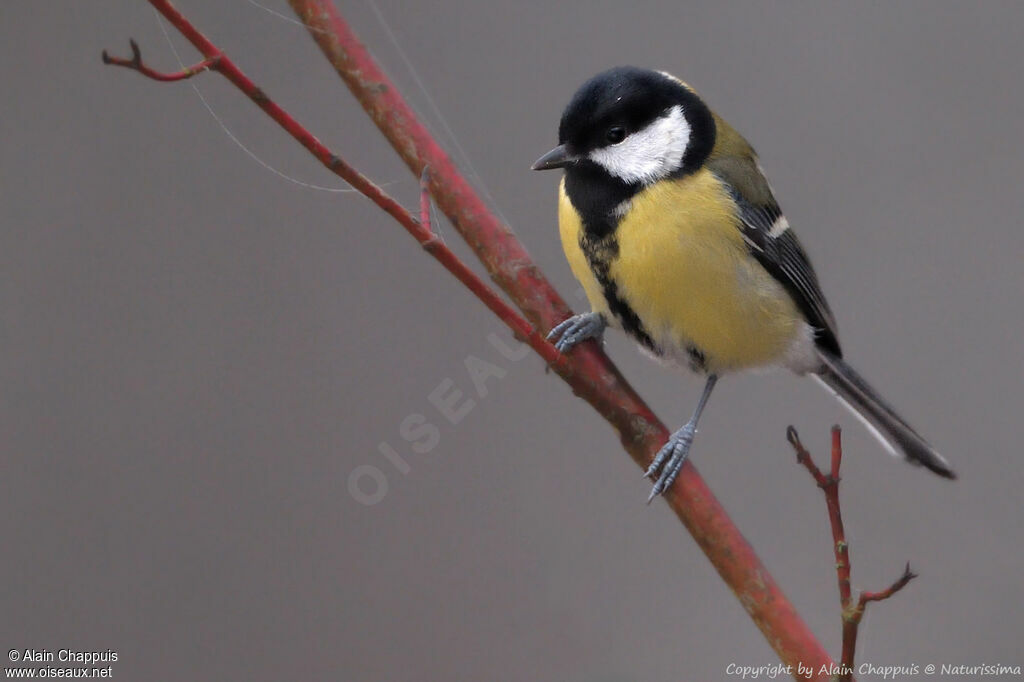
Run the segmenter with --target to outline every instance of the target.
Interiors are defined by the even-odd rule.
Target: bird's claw
[[[582,341],[592,338],[600,339],[607,325],[604,317],[599,313],[591,312],[572,316],[560,323],[549,332],[547,340],[554,343],[556,349],[562,353],[566,353]]]
[[[668,440],[655,457],[645,473],[645,478],[652,478],[657,474],[657,478],[647,501],[648,505],[657,496],[661,494],[672,485],[687,457],[695,435],[695,426],[689,423],[670,436]]]

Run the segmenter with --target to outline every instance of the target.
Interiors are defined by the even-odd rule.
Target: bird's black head
[[[559,146],[533,164],[536,170],[564,167],[571,173],[574,167],[584,171],[601,171],[628,185],[646,186],[668,176],[685,174],[698,168],[711,152],[715,138],[715,124],[710,110],[688,86],[667,73],[633,67],[617,67],[594,76],[578,90],[563,113],[559,129]]]

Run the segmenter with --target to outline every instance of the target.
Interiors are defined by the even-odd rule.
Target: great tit
[[[750,368],[781,366],[816,379],[853,412],[888,451],[947,478],[956,478],[948,463],[843,359],[835,320],[809,260],[777,202],[750,144],[707,106],[692,88],[669,73],[623,66],[596,75],[580,87],[561,116],[558,145],[534,163],[533,170],[565,169],[559,188],[559,227],[562,246],[573,273],[583,287],[593,311],[570,317],[551,330],[549,337],[563,353],[588,338],[600,339],[607,325],[618,326],[655,357],[707,376],[705,387],[691,419],[668,439],[645,473],[656,480],[648,502],[672,485],[690,450],[700,416],[719,375]]]

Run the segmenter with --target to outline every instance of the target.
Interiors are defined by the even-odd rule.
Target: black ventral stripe
[[[566,194],[580,216],[584,228],[579,238],[579,244],[601,288],[609,309],[622,326],[624,331],[650,350],[659,352],[636,312],[629,305],[620,294],[617,283],[610,277],[610,266],[619,254],[619,246],[614,234],[619,220],[615,215],[615,208],[624,201],[628,200],[642,189],[642,185],[626,183],[607,174],[589,161],[580,161],[566,174],[565,181]]]

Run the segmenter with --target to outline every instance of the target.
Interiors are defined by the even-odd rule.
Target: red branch
[[[519,315],[452,253],[429,229],[378,187],[326,147],[256,86],[233,62],[165,0],[149,1],[205,58],[202,65],[223,75],[334,173],[365,195],[412,234],[427,251],[462,282],[520,337],[542,356],[579,396],[589,402],[619,433],[624,447],[643,469],[667,438],[668,432],[595,343],[582,345],[563,358],[533,327],[547,329],[568,316],[569,310],[508,227],[497,220],[424,127],[330,2],[291,0],[291,4],[340,75],[407,165],[425,182],[438,205],[482,261],[489,274],[533,324]],[[665,498],[783,661],[796,668],[798,663],[816,670],[833,663],[692,465],[687,463]],[[159,81],[167,77],[130,60],[115,60],[105,55],[104,61],[129,66]]]
[[[851,598],[851,568],[848,545],[845,536],[839,500],[840,469],[842,458],[841,431],[838,425],[832,427],[831,468],[827,475],[820,470],[802,444],[794,427],[788,426],[787,438],[796,452],[798,462],[804,466],[824,493],[834,542],[834,550],[842,613],[842,650],[837,679],[841,682],[849,682],[852,677],[858,631],[867,603],[887,599],[907,585],[917,575],[912,573],[908,562],[901,577],[886,589],[880,592],[861,592],[856,603]]]

